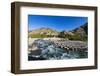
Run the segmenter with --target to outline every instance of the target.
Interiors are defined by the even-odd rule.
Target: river
[[[80,50],[74,49],[76,50],[72,49],[68,49],[62,48],[56,45],[55,44],[54,42],[49,40],[37,39],[38,40],[34,40],[31,46],[29,46],[31,49],[29,53],[28,54],[28,59],[29,61],[34,60],[57,60],[72,59],[77,59],[84,58],[88,58],[88,53],[87,48],[82,51],[81,52],[81,48]],[[37,46],[37,49],[34,50],[34,48],[36,48]]]

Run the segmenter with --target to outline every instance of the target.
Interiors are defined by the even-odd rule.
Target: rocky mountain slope
[[[59,37],[68,38],[70,40],[87,40],[88,30],[88,23],[85,23],[85,24],[70,31],[64,31],[66,30],[59,32],[53,29],[49,28],[43,28],[45,27],[33,30],[30,32],[29,33],[30,38],[31,37],[35,37],[33,36],[38,37],[49,37],[47,36],[51,37],[55,37],[53,36]]]
[[[71,31],[71,32],[75,33],[86,34],[87,36],[88,32],[88,23],[85,23],[85,24]]]
[[[38,34],[51,35],[58,35],[60,33],[58,32],[57,31],[50,28],[43,28],[45,27],[37,29],[36,29],[28,33],[31,34]]]

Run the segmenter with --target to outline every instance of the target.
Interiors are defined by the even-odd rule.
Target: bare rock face
[[[85,23],[85,24],[71,31],[74,33],[84,34],[87,35],[88,33],[88,23]]]

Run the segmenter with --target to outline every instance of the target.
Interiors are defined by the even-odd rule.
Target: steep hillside
[[[60,33],[58,32],[57,31],[50,28],[38,28],[40,29],[31,30],[33,31],[29,32],[29,36],[34,36],[32,35],[36,36],[39,35],[37,36],[44,37],[56,36]]]
[[[88,33],[88,23],[85,23],[85,24],[71,31],[74,33],[85,34],[87,35]]]
[[[53,29],[49,28],[43,28],[45,27],[37,29],[36,29],[29,32],[29,37],[36,38],[40,38],[51,37],[55,37],[66,38],[70,40],[78,40],[87,41],[88,33],[88,23],[85,23],[85,24],[70,31],[64,31],[66,30],[59,32]],[[66,29],[67,29],[67,28],[66,27]]]

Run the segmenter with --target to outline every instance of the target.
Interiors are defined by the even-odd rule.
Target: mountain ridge
[[[55,36],[58,37],[68,37],[68,36],[72,38],[73,40],[73,37],[77,37],[76,40],[79,36],[79,38],[85,37],[86,40],[88,33],[88,23],[85,23],[85,24],[70,31],[66,31],[66,30],[60,32],[51,28],[46,27],[48,28],[42,27],[38,29],[32,30],[33,31],[29,32],[29,36],[34,35],[38,35],[36,34],[41,35],[40,37],[43,37],[45,35],[45,37],[49,37],[47,36],[51,37]],[[61,35],[62,35],[63,36],[61,36]],[[42,36],[42,35],[43,35],[43,36]]]
[[[35,34],[40,34],[41,32],[44,33],[42,32],[47,33],[49,31],[50,33],[50,30],[52,34],[53,32],[60,33],[56,30],[51,28],[46,27],[48,28],[44,27],[40,27],[42,28],[35,29],[31,31],[29,31],[30,34],[30,32],[34,34],[37,33]],[[88,24],[86,22],[85,24],[70,31],[63,30],[63,31],[68,32],[79,32],[84,31],[87,35],[87,28],[88,30],[87,26]]]

